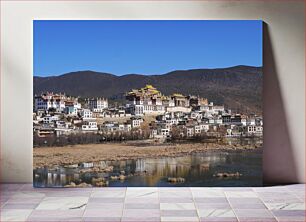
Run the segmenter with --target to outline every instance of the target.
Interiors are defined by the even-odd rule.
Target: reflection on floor
[[[111,221],[185,221],[189,222],[194,221],[253,221],[270,222],[274,221],[285,222],[305,221],[305,185],[295,185],[255,188],[141,188],[67,188],[63,189],[39,188],[32,188],[32,184],[1,184],[1,221]]]

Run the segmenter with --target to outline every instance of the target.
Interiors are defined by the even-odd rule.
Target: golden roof
[[[173,96],[176,97],[184,97],[182,94],[178,93],[174,93]]]
[[[151,85],[147,84],[145,87],[145,88],[150,89],[157,89]]]
[[[151,96],[160,94],[162,93],[153,86],[148,84],[144,87],[139,89],[132,89],[129,93],[128,91],[127,95],[132,96]]]

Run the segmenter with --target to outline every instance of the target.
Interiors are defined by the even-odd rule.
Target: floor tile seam
[[[305,203],[305,198],[302,198],[293,191],[292,191],[289,189],[288,189],[290,193],[294,195],[296,198],[300,200],[304,203]],[[306,192],[304,189],[304,197]]]
[[[158,198],[159,208],[159,220],[162,221],[161,208],[160,194],[160,189],[158,186],[157,191]]]
[[[94,190],[95,189],[91,188],[90,195],[89,196],[86,204],[82,214],[81,219],[83,222],[85,220],[84,216],[89,203],[89,202]]]
[[[8,205],[8,200],[9,202],[10,198],[4,202],[3,205],[2,207],[1,205],[1,209],[3,209],[3,208],[7,203]],[[1,198],[0,197],[0,199],[1,199]]]
[[[120,218],[120,222],[124,221],[123,220],[123,215],[124,217],[123,213],[124,215],[125,206],[126,202],[127,192],[128,187],[125,188],[123,203],[122,210]]]
[[[234,214],[236,219],[237,219],[238,222],[240,222],[240,218],[239,220],[238,216],[233,208],[233,207],[228,198],[230,198],[226,195],[225,191],[224,193],[225,197],[230,207],[230,208]]]
[[[42,198],[41,199],[38,203],[36,207],[34,209],[33,208],[31,212],[26,219],[26,221],[31,217],[34,212],[45,198],[46,196],[46,195]]]
[[[258,195],[258,197],[260,200],[265,206],[270,213],[272,215],[275,220],[279,222],[278,218],[277,218],[269,208],[267,204],[265,203],[261,197],[261,196]]]
[[[201,218],[200,215],[198,207],[196,203],[194,193],[193,193],[191,188],[189,188],[191,193],[192,198],[194,206],[196,209],[197,217],[199,222],[202,220],[199,218]]]

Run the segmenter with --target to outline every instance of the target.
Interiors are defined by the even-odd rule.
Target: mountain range
[[[133,89],[137,89],[143,87],[147,84],[151,84],[159,90],[165,95],[169,95],[175,93],[180,93],[186,95],[198,95],[206,98],[210,101],[216,104],[223,104],[228,108],[235,111],[262,114],[262,84],[263,78],[262,67],[242,66],[233,66],[235,67],[212,69],[204,69],[178,70],[159,75],[128,74],[120,76],[108,73],[89,71],[84,71],[72,72],[57,76],[42,77],[34,76],[34,94],[39,94],[45,92],[61,92],[73,96],[78,96],[82,98],[91,97],[106,97],[112,102],[123,102],[125,93]]]

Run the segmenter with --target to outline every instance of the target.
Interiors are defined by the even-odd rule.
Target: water
[[[41,168],[34,170],[34,187],[61,187],[73,182],[81,180],[90,184],[93,177],[104,177],[109,182],[108,186],[112,187],[155,186],[161,187],[182,186],[202,187],[207,186],[262,186],[262,148],[258,148],[250,151],[208,151],[201,153],[195,153],[179,157],[167,157],[156,159],[149,158],[133,160],[117,161],[101,161],[98,165],[109,166],[113,166],[113,171],[109,173],[80,172],[80,170],[89,169],[81,165],[75,169],[60,167],[56,169]],[[243,175],[239,177],[234,177],[222,178],[214,176],[218,173],[234,173],[238,172]],[[123,181],[110,179],[110,175],[120,175],[120,171],[124,171],[125,176],[133,174],[133,176],[129,176]],[[172,183],[168,182],[168,177],[181,177],[186,180],[182,183]]]

